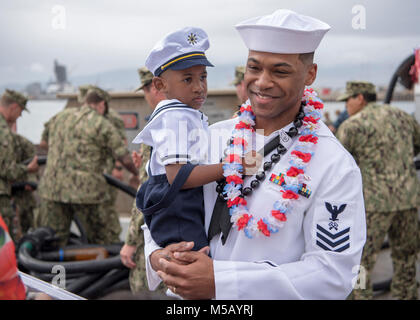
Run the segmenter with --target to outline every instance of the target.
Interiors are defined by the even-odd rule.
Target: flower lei
[[[307,87],[302,98],[302,105],[305,116],[302,120],[302,125],[298,130],[300,135],[295,149],[290,152],[290,165],[284,178],[285,182],[282,186],[281,195],[281,199],[274,202],[271,212],[263,218],[257,219],[248,211],[247,202],[242,193],[243,180],[241,159],[248,149],[250,139],[255,130],[255,116],[250,105],[245,103],[240,107],[241,114],[237,117],[238,121],[235,126],[226,154],[225,163],[223,167],[226,184],[223,190],[223,195],[227,202],[232,223],[239,231],[243,230],[245,234],[248,238],[261,234],[268,237],[273,233],[278,232],[279,228],[283,227],[288,215],[292,212],[292,205],[293,201],[299,199],[299,195],[298,191],[306,180],[311,180],[305,173],[305,169],[310,161],[314,153],[314,148],[318,141],[317,131],[319,128],[319,121],[321,117],[321,111],[323,104],[313,89]]]

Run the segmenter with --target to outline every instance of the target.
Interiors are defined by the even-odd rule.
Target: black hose
[[[137,190],[129,185],[115,178],[111,175],[104,173],[103,176],[104,176],[107,183],[117,188],[131,196],[134,197],[136,196]],[[38,165],[45,165],[47,161],[47,156],[38,156]],[[30,161],[34,158],[29,158],[22,162],[22,164],[26,165],[30,163]],[[28,182],[24,182],[22,183],[28,184]]]
[[[412,81],[409,80],[408,72],[415,61],[415,57],[414,54],[413,54],[408,57],[402,62],[394,73],[389,84],[384,102],[385,104],[389,104],[391,102],[393,94],[398,78],[402,78],[402,84],[407,88],[413,87],[412,86]]]
[[[98,297],[103,293],[105,289],[126,278],[128,278],[129,272],[127,268],[122,270],[114,270],[110,271],[107,275],[93,284],[87,289],[80,292],[79,295],[88,299],[94,299]]]
[[[98,272],[107,271],[113,269],[124,269],[126,268],[122,263],[119,255],[113,257],[101,260],[96,260],[69,262],[60,262],[59,264],[64,267],[66,273],[81,273]],[[23,265],[26,269],[37,272],[44,273],[51,273],[52,268],[57,265],[57,261],[42,261],[32,257],[31,252],[30,244],[24,243],[20,248],[18,253],[18,257],[19,263]]]
[[[104,173],[106,174],[103,174],[105,178],[107,183],[117,188],[126,193],[134,198],[136,197],[137,190],[134,188],[126,184],[115,178],[111,175]]]
[[[29,186],[34,190],[36,190],[38,185],[36,182],[28,181],[24,181],[26,182],[17,182],[12,184],[11,191],[12,197],[16,192],[20,191],[24,191],[26,186],[28,185]]]
[[[78,279],[77,279],[72,283],[68,285],[66,285],[66,290],[76,294],[78,294],[83,290],[84,290],[93,283],[101,278],[106,275],[106,271],[102,273],[88,274],[83,276]]]

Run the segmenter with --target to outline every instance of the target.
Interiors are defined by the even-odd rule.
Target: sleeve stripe
[[[177,154],[173,155],[169,155],[162,158],[161,159],[162,162],[165,162],[166,160],[175,159],[190,160],[191,158],[191,156],[187,154]]]

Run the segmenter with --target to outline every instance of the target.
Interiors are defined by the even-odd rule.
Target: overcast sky
[[[324,38],[316,53],[316,61],[319,66],[317,85],[341,87],[350,79],[365,79],[381,84],[387,84],[396,67],[420,45],[420,0],[393,1],[370,0],[366,1],[342,0],[338,1],[330,0],[283,1],[279,0],[115,0],[44,0],[1,0],[0,5],[0,85],[12,83],[26,83],[37,80],[44,81],[52,78],[53,60],[57,59],[68,67],[69,78],[120,69],[138,68],[143,65],[146,57],[153,45],[168,32],[188,25],[202,27],[209,35],[211,45],[207,55],[214,65],[228,65],[245,64],[247,51],[233,26],[244,19],[270,13],[277,9],[285,8],[318,18],[328,23],[332,28]],[[365,22],[360,7],[365,12]]]

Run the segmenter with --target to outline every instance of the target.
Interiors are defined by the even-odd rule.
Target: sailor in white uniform
[[[215,182],[204,186],[205,224],[210,240],[210,257],[202,253],[187,251],[192,245],[183,243],[161,248],[151,239],[148,229],[144,226],[146,266],[149,287],[152,291],[163,280],[173,292],[186,299],[345,299],[357,282],[360,260],[366,236],[365,212],[360,171],[351,155],[346,151],[322,121],[316,117],[319,101],[311,95],[311,91],[304,91],[310,98],[299,100],[305,87],[315,80],[317,68],[312,62],[305,64],[299,55],[314,52],[330,26],[319,20],[287,10],[278,10],[270,15],[249,19],[236,26],[249,51],[245,80],[255,120],[254,128],[265,130],[265,136],[257,136],[268,142],[277,139],[281,144],[265,154],[262,170],[257,176],[244,178],[240,199],[247,201],[229,208],[231,227],[221,222],[222,217],[215,218],[220,210],[214,210],[219,193],[232,200],[233,188],[222,190]],[[226,145],[221,147],[215,133],[221,133],[224,141],[229,141],[240,120],[236,118],[211,125],[211,162],[219,162]],[[176,259],[190,264],[184,265],[177,264]]]

